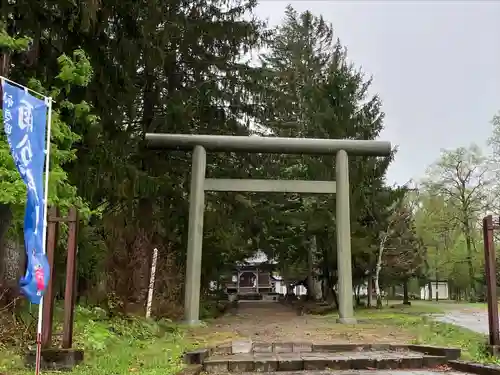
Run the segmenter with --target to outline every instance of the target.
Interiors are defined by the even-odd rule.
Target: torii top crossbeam
[[[196,146],[200,146],[212,151],[237,152],[268,153],[299,154],[314,154],[319,155],[334,154],[338,151],[343,150],[351,155],[370,156],[389,156],[391,151],[391,142],[370,140],[350,140],[328,139],[298,138],[247,136],[205,135],[177,134],[153,133],[146,133],[145,138],[149,148],[158,149],[174,149],[191,150]]]

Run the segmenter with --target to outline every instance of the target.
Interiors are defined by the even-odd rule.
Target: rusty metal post
[[[76,268],[77,238],[78,214],[76,208],[70,208],[68,218],[68,235],[67,254],[66,279],[64,305],[64,317],[63,328],[62,349],[69,349],[72,347],[73,329],[74,310],[75,300]]]
[[[59,210],[54,207],[50,207],[48,211],[47,245],[46,247],[47,251],[46,255],[48,260],[50,271],[50,277],[48,286],[44,296],[42,330],[42,348],[49,348],[52,344],[53,309],[54,303],[54,256],[57,243],[59,227],[59,223],[57,219],[59,215]]]
[[[493,237],[494,228],[493,219],[490,214],[483,219],[483,234],[485,258],[485,269],[487,289],[488,314],[489,328],[489,343],[493,350],[500,344],[499,331],[499,325],[496,278],[496,262]]]

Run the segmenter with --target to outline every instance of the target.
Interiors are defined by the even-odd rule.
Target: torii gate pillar
[[[350,201],[348,161],[348,156],[346,150],[339,150],[336,156],[336,210],[337,260],[338,278],[339,318],[337,322],[347,324],[356,324],[356,319],[354,318],[353,303],[353,299],[351,246],[350,213]]]
[[[204,187],[206,167],[206,150],[201,146],[195,146],[192,157],[192,169],[190,189],[189,206],[188,238],[187,249],[187,258],[185,284],[185,319],[188,324],[195,324],[199,319],[199,309],[201,273],[202,248],[203,236],[203,226],[205,205],[204,200]]]

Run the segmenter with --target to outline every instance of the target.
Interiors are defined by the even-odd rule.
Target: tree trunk
[[[12,213],[9,205],[1,204],[0,207],[0,306],[8,306],[10,311],[14,310],[15,306],[14,302],[19,293],[18,282],[23,273],[23,266],[25,262],[25,257],[23,253],[24,248],[22,242],[10,239],[7,239],[6,235],[12,221]]]
[[[333,286],[331,280],[330,270],[328,266],[329,260],[327,247],[323,247],[322,254],[323,252],[323,275],[322,286],[323,300],[331,304],[334,300],[333,293]]]
[[[330,269],[326,271],[328,272],[326,277],[325,284],[326,287],[324,293],[325,291],[325,301],[330,304],[334,303],[338,308],[338,302],[337,295],[334,289],[334,285],[333,278],[330,273]]]
[[[387,240],[387,234],[384,234],[381,239],[379,246],[379,248],[376,266],[374,282],[375,284],[375,289],[377,301],[377,308],[380,309],[382,308],[382,299],[379,280],[382,267],[382,258],[386,240]]]
[[[0,204],[0,285],[4,283],[4,280],[6,268],[6,255],[5,257],[6,249],[6,243],[5,236],[10,225],[12,220],[12,213],[9,205]]]
[[[320,301],[322,298],[322,290],[321,281],[318,276],[321,274],[321,270],[318,265],[317,258],[317,240],[316,235],[313,235],[311,239],[311,248],[313,259],[313,284],[312,288],[313,292],[313,297],[315,301]]]
[[[428,283],[428,294],[429,292],[428,299],[430,301],[432,301],[432,283],[430,280]]]
[[[24,254],[24,246],[20,240],[9,239],[5,241],[4,252],[4,280],[7,286],[12,287],[17,287],[19,279],[23,274]]]
[[[355,288],[356,292],[356,304],[357,306],[361,306],[361,302],[360,293],[361,285],[359,285]]]
[[[316,278],[314,278],[314,282],[313,289],[314,300],[318,301],[322,300],[322,285],[321,281]]]
[[[332,294],[331,292],[333,299],[333,301],[338,309],[339,306],[338,297],[336,291],[332,289]]]
[[[4,77],[8,77],[10,68],[11,57],[10,53],[7,53],[3,52],[5,53],[0,54],[0,75]]]
[[[19,280],[23,273],[23,266],[25,262],[24,249],[23,243],[19,240],[11,239],[4,240],[3,273],[2,286],[0,289],[0,296],[3,296],[0,302],[0,306],[9,306],[9,311],[14,311],[16,307],[15,299],[19,296]]]
[[[308,267],[307,284],[307,300],[315,300],[314,291],[314,254],[316,246],[316,240],[315,236],[312,236],[308,248],[308,254],[307,263]]]
[[[473,253],[470,227],[467,221],[464,225],[466,242],[467,256],[468,271],[469,275],[470,285],[470,301],[474,300],[476,296],[476,286],[474,278],[473,257],[472,251]]]
[[[403,304],[406,305],[411,305],[411,304],[409,300],[408,287],[408,279],[405,279],[403,285]]]
[[[369,309],[372,305],[373,293],[373,278],[371,272],[368,276],[368,280],[367,285],[368,285],[367,290],[367,306]]]
[[[324,276],[323,279],[321,281],[321,285],[322,299],[323,301],[327,301],[327,288],[328,288],[326,279]]]
[[[326,286],[325,301],[330,304],[335,303],[335,298],[334,296],[335,292],[332,287],[330,280],[330,277],[328,277],[326,281]]]

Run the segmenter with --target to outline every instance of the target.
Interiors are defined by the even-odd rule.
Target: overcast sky
[[[385,128],[381,138],[399,146],[399,151],[388,175],[388,182],[403,184],[411,178],[420,179],[425,173],[426,168],[438,158],[441,149],[466,146],[473,142],[484,146],[491,132],[490,120],[500,107],[500,1],[407,1],[403,0],[381,1],[339,1],[327,0],[319,1],[307,0],[297,1],[261,0],[255,12],[261,18],[267,19],[272,26],[280,23],[283,18],[285,8],[289,3],[298,11],[308,10],[332,23],[338,37],[347,48],[350,59],[374,78],[373,91],[380,94],[386,115]]]

